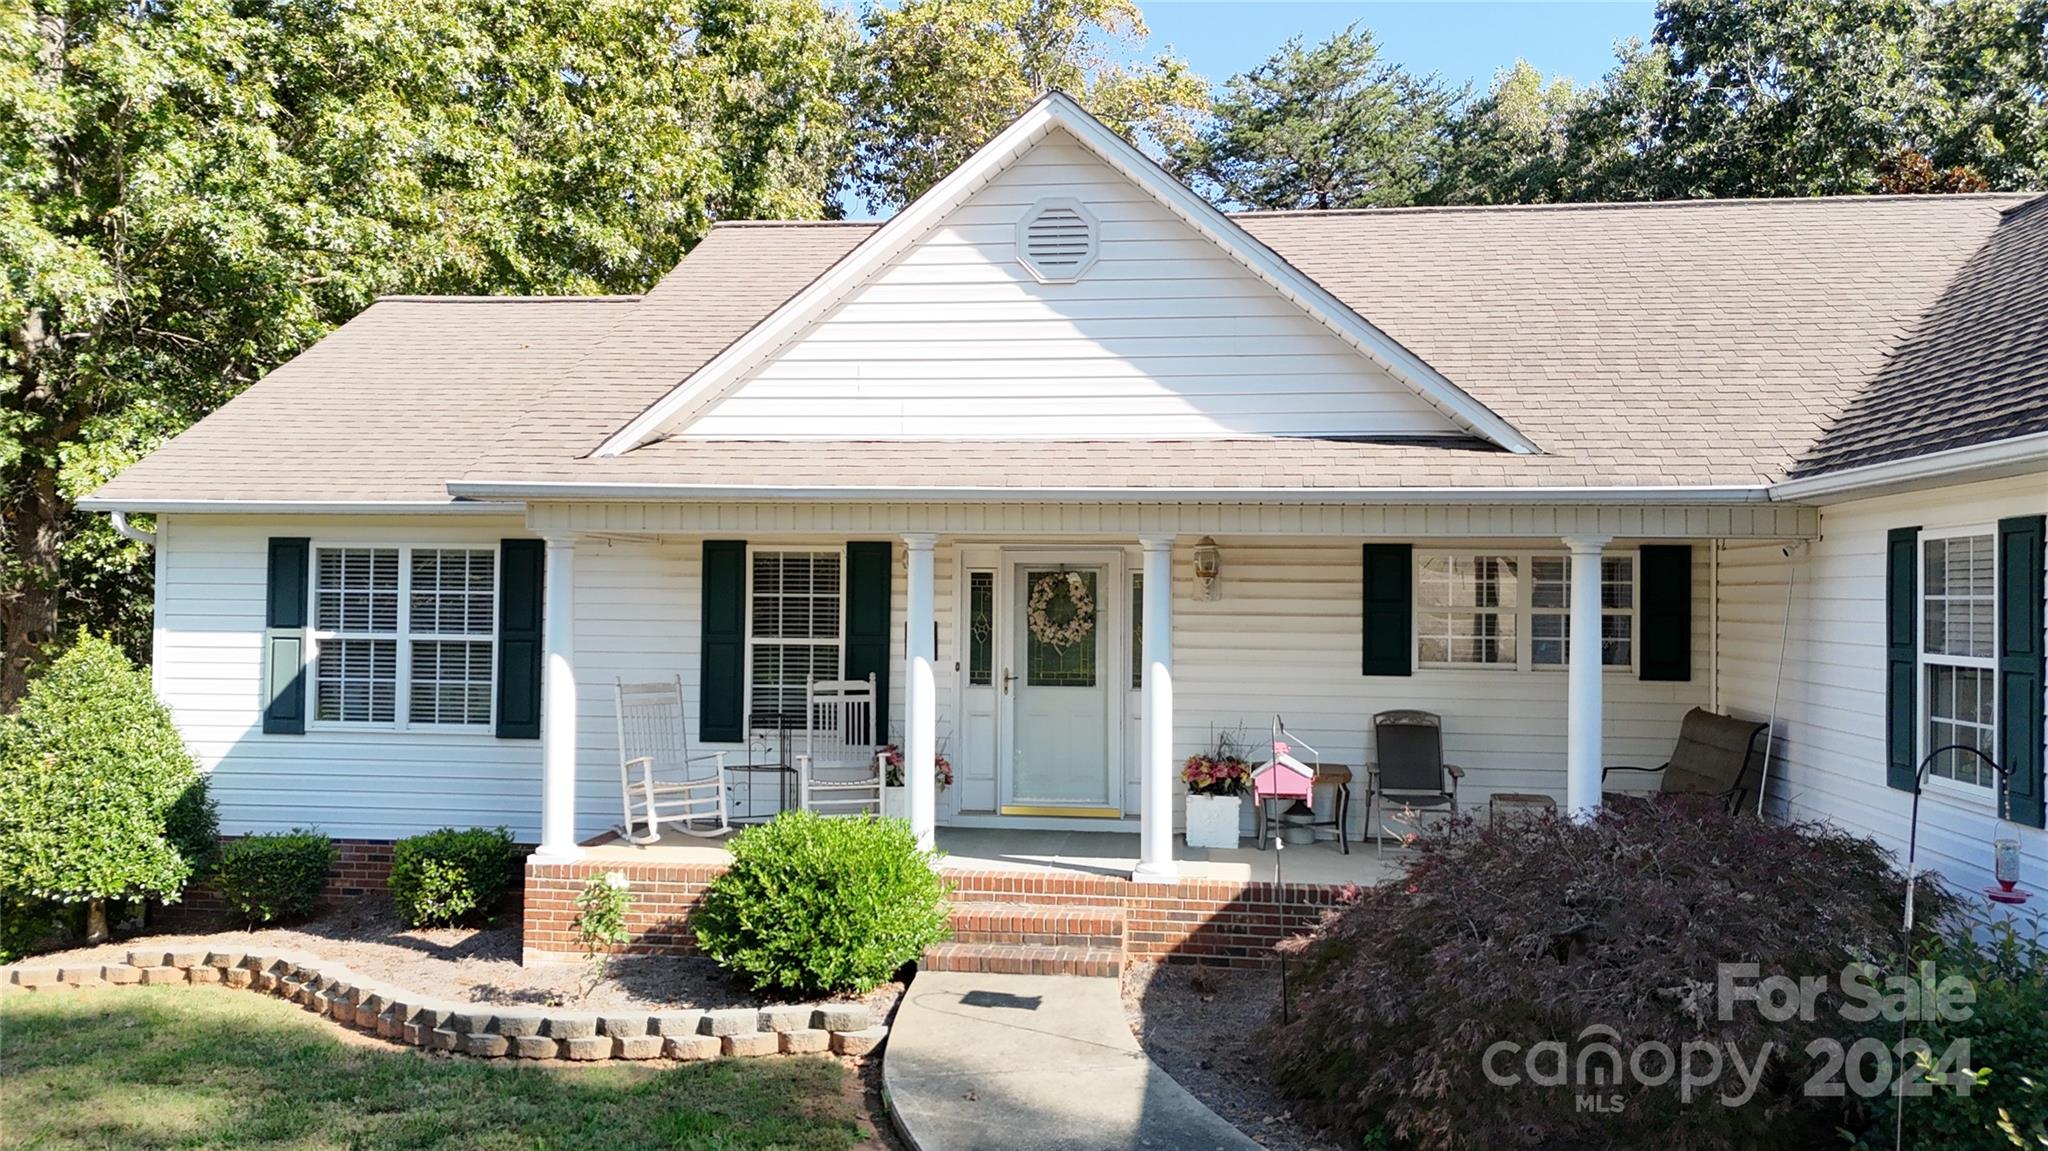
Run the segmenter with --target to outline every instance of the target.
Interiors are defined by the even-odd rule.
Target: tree
[[[2040,187],[2048,177],[2048,0],[1662,0],[1650,44],[1627,43],[1599,93],[1571,119],[1563,167],[1568,199],[1607,199],[1856,194],[1887,190],[1929,191]],[[1931,172],[1921,178],[1914,157],[1924,158]]]
[[[823,216],[846,156],[854,26],[819,0],[238,0],[179,0],[166,4],[0,0],[0,544],[1,709],[13,703],[69,605],[132,626],[135,552],[100,526],[76,532],[70,500],[229,397],[384,292],[577,292],[638,290],[669,269],[717,213]]]
[[[1546,82],[1539,70],[1519,59],[1512,67],[1497,72],[1486,95],[1471,102],[1446,125],[1443,165],[1425,199],[1434,203],[1461,204],[1528,203],[1558,200],[1564,197],[1564,164],[1572,121],[1590,99],[1589,93],[1576,88],[1567,76]]]
[[[35,680],[17,715],[0,718],[0,900],[14,910],[48,904],[86,904],[90,909],[88,937],[105,938],[107,900],[149,898],[174,900],[212,849],[217,828],[203,778],[148,678],[108,640],[81,633],[72,647]]]
[[[1162,155],[1192,138],[1194,121],[1207,106],[1206,82],[1168,53],[1146,62],[1134,60],[1147,31],[1134,0],[907,0],[899,5],[872,4],[864,16],[870,62],[859,146],[859,185],[865,198],[878,208],[905,205],[949,173],[1032,102],[1052,90],[1066,91],[1122,135]]]
[[[1432,77],[1416,77],[1396,65],[1380,62],[1378,45],[1366,27],[1355,24],[1311,49],[1297,37],[1253,71],[1233,77],[1213,107],[1213,120],[1196,143],[1176,156],[1180,168],[1207,185],[1212,197],[1234,207],[1326,209],[1409,204],[1435,179],[1442,149],[1442,132],[1458,97]]]

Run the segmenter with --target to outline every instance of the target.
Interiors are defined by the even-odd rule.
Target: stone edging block
[[[125,963],[7,967],[0,984],[10,991],[51,992],[83,987],[208,984],[247,989],[289,1000],[334,1022],[407,1045],[478,1057],[579,1061],[668,1059],[677,1061],[766,1056],[774,1053],[864,1055],[877,1049],[887,1035],[865,1003],[837,1002],[743,1008],[596,1012],[444,1002],[359,977],[343,965],[299,953],[139,949],[128,952]]]

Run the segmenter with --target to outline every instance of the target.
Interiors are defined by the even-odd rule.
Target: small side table
[[[1526,814],[1539,810],[1555,814],[1557,807],[1554,798],[1548,795],[1531,793],[1495,793],[1490,797],[1488,808],[1489,826],[1497,825],[1504,812],[1508,814]]]
[[[761,729],[750,733],[743,762],[728,762],[725,769],[730,781],[729,788],[735,794],[729,797],[729,802],[744,794],[745,815],[732,817],[734,823],[764,822],[777,814],[795,808],[798,788],[795,768],[787,762],[788,730],[773,734]],[[755,797],[756,778],[763,775],[774,777],[777,810],[765,818],[758,814]]]

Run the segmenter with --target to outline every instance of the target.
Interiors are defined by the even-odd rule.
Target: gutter
[[[435,501],[383,502],[373,501],[227,500],[128,499],[90,497],[79,501],[76,506],[83,511],[113,513],[118,531],[123,528],[127,514],[336,514],[359,515],[396,514],[518,514],[522,509],[519,502]]]
[[[1884,489],[1931,485],[1941,481],[1966,477],[1995,478],[2002,474],[2017,474],[2048,463],[2048,432],[2040,432],[1996,441],[1783,481],[1768,489],[1773,501],[1803,501],[1845,493],[1878,494]]]
[[[1766,485],[1707,487],[1669,486],[1621,487],[1417,487],[1252,489],[1242,488],[1124,488],[965,486],[948,487],[902,486],[833,487],[492,480],[448,482],[450,494],[470,499],[643,501],[680,500],[713,502],[790,501],[841,503],[1115,503],[1126,502],[1272,504],[1446,504],[1493,503],[1532,504],[1751,504],[1769,502],[1772,490]]]

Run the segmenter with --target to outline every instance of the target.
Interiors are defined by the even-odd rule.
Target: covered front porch
[[[1686,710],[1718,704],[1719,551],[1725,541],[1797,541],[1816,532],[1812,509],[1761,502],[1752,495],[1685,504],[1497,502],[1046,503],[678,501],[532,502],[528,527],[545,539],[542,837],[535,864],[716,862],[716,845],[591,846],[621,816],[613,683],[679,678],[697,750],[725,750],[728,766],[776,759],[774,717],[802,698],[804,679],[878,673],[889,741],[902,749],[908,817],[919,838],[974,874],[1054,872],[1149,883],[1274,883],[1272,851],[1252,851],[1249,803],[1240,850],[1190,851],[1183,840],[1181,761],[1232,733],[1259,759],[1276,715],[1323,760],[1353,768],[1348,857],[1328,835],[1282,856],[1280,882],[1336,886],[1383,876],[1371,839],[1382,817],[1366,809],[1374,714],[1417,708],[1440,717],[1445,758],[1462,766],[1460,805],[1481,815],[1496,794],[1547,795],[1564,811],[1597,806],[1603,766],[1663,763]],[[1031,602],[1049,576],[1085,591],[1092,623],[1063,645],[1047,643]],[[789,799],[772,783],[765,799],[734,782],[736,816],[767,816]],[[786,620],[805,611],[830,624],[793,638]],[[939,756],[951,762],[950,786],[933,779]]]
[[[955,873],[1013,873],[1019,877],[1130,877],[1139,863],[1140,837],[1136,831],[1023,829],[940,826],[933,835],[942,870]],[[1338,887],[1375,884],[1400,873],[1404,853],[1394,846],[1382,853],[1358,844],[1346,855],[1331,841],[1260,849],[1248,838],[1236,849],[1175,848],[1178,871],[1183,879],[1230,884],[1277,883]],[[583,858],[597,865],[665,864],[722,866],[732,858],[720,841],[672,833],[653,844],[637,845],[607,836],[583,846]]]

